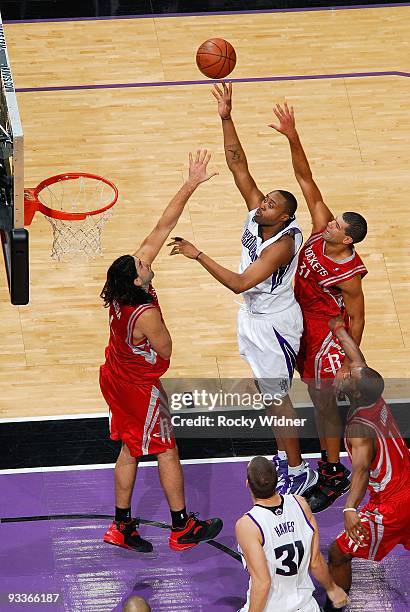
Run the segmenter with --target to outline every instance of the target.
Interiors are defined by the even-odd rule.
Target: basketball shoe
[[[288,472],[288,463],[287,459],[280,459],[279,455],[273,455],[272,460],[276,469],[278,481],[277,479],[277,488],[284,486],[287,480]]]
[[[177,551],[182,551],[194,547],[200,542],[210,540],[216,537],[220,532],[223,526],[223,520],[216,518],[201,521],[197,517],[197,513],[190,513],[187,521],[185,527],[179,528],[172,528],[169,540],[169,545],[172,550]]]
[[[105,534],[103,540],[104,542],[124,548],[134,550],[138,552],[148,553],[152,551],[153,547],[151,543],[141,537],[136,529],[137,523],[135,519],[128,522],[118,521],[113,521],[113,522]]]
[[[350,470],[340,463],[334,464],[327,462],[320,461],[318,466],[319,478],[316,486],[306,492],[304,496],[314,514],[320,512],[331,506],[335,500],[348,491],[350,484]]]
[[[290,494],[301,495],[316,485],[319,477],[318,472],[310,468],[309,463],[305,461],[304,464],[303,470],[299,475],[294,475],[287,473],[284,477],[283,484],[277,487],[277,492],[281,494]]]

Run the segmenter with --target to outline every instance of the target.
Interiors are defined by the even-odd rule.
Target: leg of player
[[[137,521],[132,519],[131,514],[131,501],[136,475],[138,462],[136,458],[132,457],[127,446],[123,444],[117,460],[114,473],[115,483],[115,494],[116,500],[115,519],[104,536],[104,542],[121,547],[135,550],[139,552],[151,552],[153,548],[151,543],[141,537],[136,529]]]
[[[297,427],[285,427],[278,428],[272,427],[277,442],[278,450],[278,454],[273,459],[278,475],[278,491],[283,494],[289,493],[296,494],[301,494],[305,492],[316,484],[318,477],[316,472],[310,468],[309,464],[302,459],[300,449],[299,436]],[[296,419],[297,415],[290,399],[289,394],[283,397],[279,406],[272,405],[266,410],[271,414],[279,418],[283,416],[288,419]]]
[[[341,551],[335,540],[329,548],[329,568],[332,576],[336,583],[346,591],[350,591],[352,580],[352,556]]]
[[[332,577],[336,584],[342,588],[348,593],[349,593],[352,581],[352,556],[341,551],[335,540],[331,545],[329,551],[329,570]],[[323,611],[326,612],[331,612],[335,609],[327,596]]]
[[[321,444],[322,458],[319,462],[319,479],[317,485],[309,491],[305,496],[313,512],[320,512],[326,509],[339,497],[348,490],[350,483],[350,472],[340,461],[340,439],[342,431],[340,417],[333,389],[316,389],[314,385],[309,385],[308,390],[315,408],[316,422]]]
[[[132,494],[136,477],[138,463],[136,458],[131,456],[128,447],[124,444],[123,444],[115,466],[114,474],[116,507],[122,509],[130,509]]]
[[[308,388],[309,393],[315,408],[315,416],[321,444],[321,449],[326,451],[328,463],[339,463],[340,459],[340,436],[342,432],[340,416],[335,396],[333,390],[319,390],[310,385]]]
[[[169,505],[172,521],[172,527],[169,539],[169,545],[172,550],[179,551],[191,548],[200,542],[215,538],[219,533],[223,526],[222,520],[218,518],[214,518],[202,521],[197,518],[195,514],[187,514],[185,503],[184,486],[184,481],[182,469],[179,458],[177,446],[158,455],[158,466],[160,481]]]

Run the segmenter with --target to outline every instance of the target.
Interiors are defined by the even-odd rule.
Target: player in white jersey
[[[297,418],[288,395],[303,328],[302,314],[294,295],[292,283],[297,264],[297,255],[302,243],[301,231],[295,219],[297,204],[296,198],[288,191],[276,190],[264,195],[250,175],[245,155],[236,132],[231,116],[232,85],[223,83],[223,90],[216,86],[213,92],[218,101],[218,111],[222,120],[226,160],[249,210],[242,237],[242,256],[238,274],[222,266],[191,244],[178,238],[171,244],[174,248],[171,254],[182,254],[197,261],[216,279],[235,293],[242,293],[245,301],[238,314],[238,343],[241,356],[249,363],[260,390],[265,395],[281,397],[281,405],[268,407],[278,416]],[[274,428],[279,451],[274,460],[278,468],[280,478],[279,485],[282,492],[303,493],[317,482],[318,476],[301,457],[297,428],[289,427],[285,429]]]
[[[258,456],[250,461],[247,471],[247,483],[255,505],[236,522],[236,534],[239,550],[243,557],[243,562],[250,575],[250,579],[246,602],[240,612],[319,612],[320,608],[313,596],[314,587],[308,571],[320,582],[335,607],[340,608],[348,603],[347,595],[333,580],[320,550],[317,524],[306,501],[302,497],[291,495],[281,495],[276,492],[277,476],[274,464],[263,457]]]

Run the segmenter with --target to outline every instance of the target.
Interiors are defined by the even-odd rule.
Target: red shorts
[[[334,379],[337,372],[342,366],[345,354],[337,338],[332,333],[329,328],[327,319],[309,318],[304,315],[304,328],[300,343],[300,347],[297,359],[297,366],[301,379],[306,383],[314,386],[319,389],[327,385]]]
[[[339,535],[336,541],[341,551],[356,557],[380,561],[398,544],[402,544],[406,549],[410,551],[410,493],[407,489],[405,496],[383,503],[368,502],[358,513],[363,520],[364,525],[368,528],[370,538],[359,547],[348,537],[344,531]]]
[[[132,384],[113,378],[103,365],[100,369],[100,387],[103,395],[109,407],[110,415],[110,437],[114,440],[121,440],[128,448],[132,456],[137,457],[150,454],[156,455],[176,446],[173,436],[170,415],[168,409],[168,400],[159,379],[155,379],[144,384],[138,385]]]

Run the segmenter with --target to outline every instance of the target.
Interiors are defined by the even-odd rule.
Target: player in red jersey
[[[352,477],[350,489],[343,512],[345,529],[330,547],[329,559],[331,573],[336,583],[347,591],[351,585],[351,559],[355,557],[380,561],[399,543],[410,551],[410,453],[399,431],[395,421],[382,396],[384,382],[379,373],[367,366],[365,359],[355,342],[347,332],[342,317],[330,320],[330,326],[345,352],[350,364],[339,384],[342,391],[349,397],[350,407],[345,432],[345,444],[352,462]],[[359,510],[367,487],[370,493],[369,501]],[[328,601],[326,610],[333,609]]]
[[[141,538],[131,517],[131,502],[139,456],[157,454],[160,481],[170,507],[172,523],[169,545],[174,550],[183,550],[216,536],[222,528],[222,521],[218,518],[205,521],[198,520],[195,515],[186,513],[183,475],[176,445],[172,434],[166,398],[159,378],[169,368],[172,346],[171,338],[163,320],[156,295],[151,283],[153,276],[151,265],[181,215],[188,200],[198,186],[216,174],[206,172],[210,155],[206,149],[197,151],[195,160],[190,156],[188,179],[167,206],[156,226],[133,255],[124,255],[113,262],[107,273],[107,280],[100,295],[109,309],[110,337],[106,352],[106,360],[100,371],[100,387],[110,409],[110,434],[112,439],[122,440],[122,448],[115,467],[115,486],[116,508],[114,521],[104,536],[104,542],[143,552],[150,552],[153,544]]]
[[[311,235],[301,250],[295,280],[295,295],[301,307],[304,326],[297,362],[298,369],[302,380],[308,384],[309,393],[315,407],[316,421],[321,442],[322,458],[319,462],[319,482],[306,496],[313,512],[318,512],[330,506],[349,486],[349,471],[340,462],[340,419],[332,386],[333,380],[348,370],[349,364],[339,343],[328,327],[329,319],[341,313],[345,319],[351,336],[359,345],[364,327],[364,299],[362,289],[362,279],[367,271],[353,245],[364,239],[367,232],[366,220],[359,213],[347,212],[335,217],[324,202],[321,194],[314,180],[296,129],[293,109],[284,104],[284,108],[277,104],[274,111],[279,123],[271,126],[289,139],[294,171],[310,212],[313,226]]]

